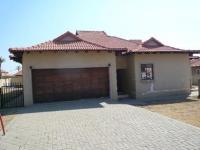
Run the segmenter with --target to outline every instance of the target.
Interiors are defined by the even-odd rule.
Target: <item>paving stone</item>
[[[151,150],[156,149],[169,150],[188,150],[186,149],[195,150],[200,150],[200,129],[191,125],[151,112],[142,108],[136,107],[129,104],[128,103],[122,104],[116,102],[112,104],[110,101],[96,100],[82,100],[78,101],[43,104],[36,104],[32,106],[23,108],[18,112],[21,113],[14,118],[7,127],[7,131],[6,136],[0,136],[0,150],[36,150],[89,150],[93,149],[102,150],[129,150],[136,149],[134,150],[146,149]]]

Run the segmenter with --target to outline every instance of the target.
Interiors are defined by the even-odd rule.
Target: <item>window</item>
[[[141,64],[141,79],[144,80],[153,80],[154,76],[153,75],[153,64]]]

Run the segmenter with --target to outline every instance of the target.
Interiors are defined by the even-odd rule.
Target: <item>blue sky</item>
[[[9,60],[9,56],[8,47],[14,47],[29,46],[52,39],[67,31],[75,32],[77,30],[105,30],[108,34],[129,39],[140,39],[145,40],[152,36],[158,39],[165,44],[181,48],[190,49],[200,49],[200,0],[120,0],[35,0],[31,1],[25,0],[2,0],[0,4],[0,32],[1,36],[0,45],[0,56],[4,57],[6,61],[1,68],[13,72],[18,64]]]

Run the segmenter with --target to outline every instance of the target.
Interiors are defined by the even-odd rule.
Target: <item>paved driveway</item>
[[[128,104],[111,103],[100,100],[79,100],[81,101],[41,104],[33,105],[33,106],[20,109],[16,117],[7,127],[7,132],[6,136],[0,136],[0,150],[69,150],[93,150],[97,149],[108,150],[142,150],[146,149],[159,150],[157,149],[176,150],[200,150],[200,128],[195,127],[163,116]]]

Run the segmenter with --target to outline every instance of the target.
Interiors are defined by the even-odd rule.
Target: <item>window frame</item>
[[[154,79],[154,64],[152,63],[141,63],[140,66],[140,70],[141,76],[140,77],[142,81],[153,81]],[[149,77],[148,77],[147,73],[148,75],[146,68],[151,68],[151,72],[152,76],[151,78]],[[144,72],[145,74],[145,79],[143,76]],[[152,67],[147,67],[150,66]]]

